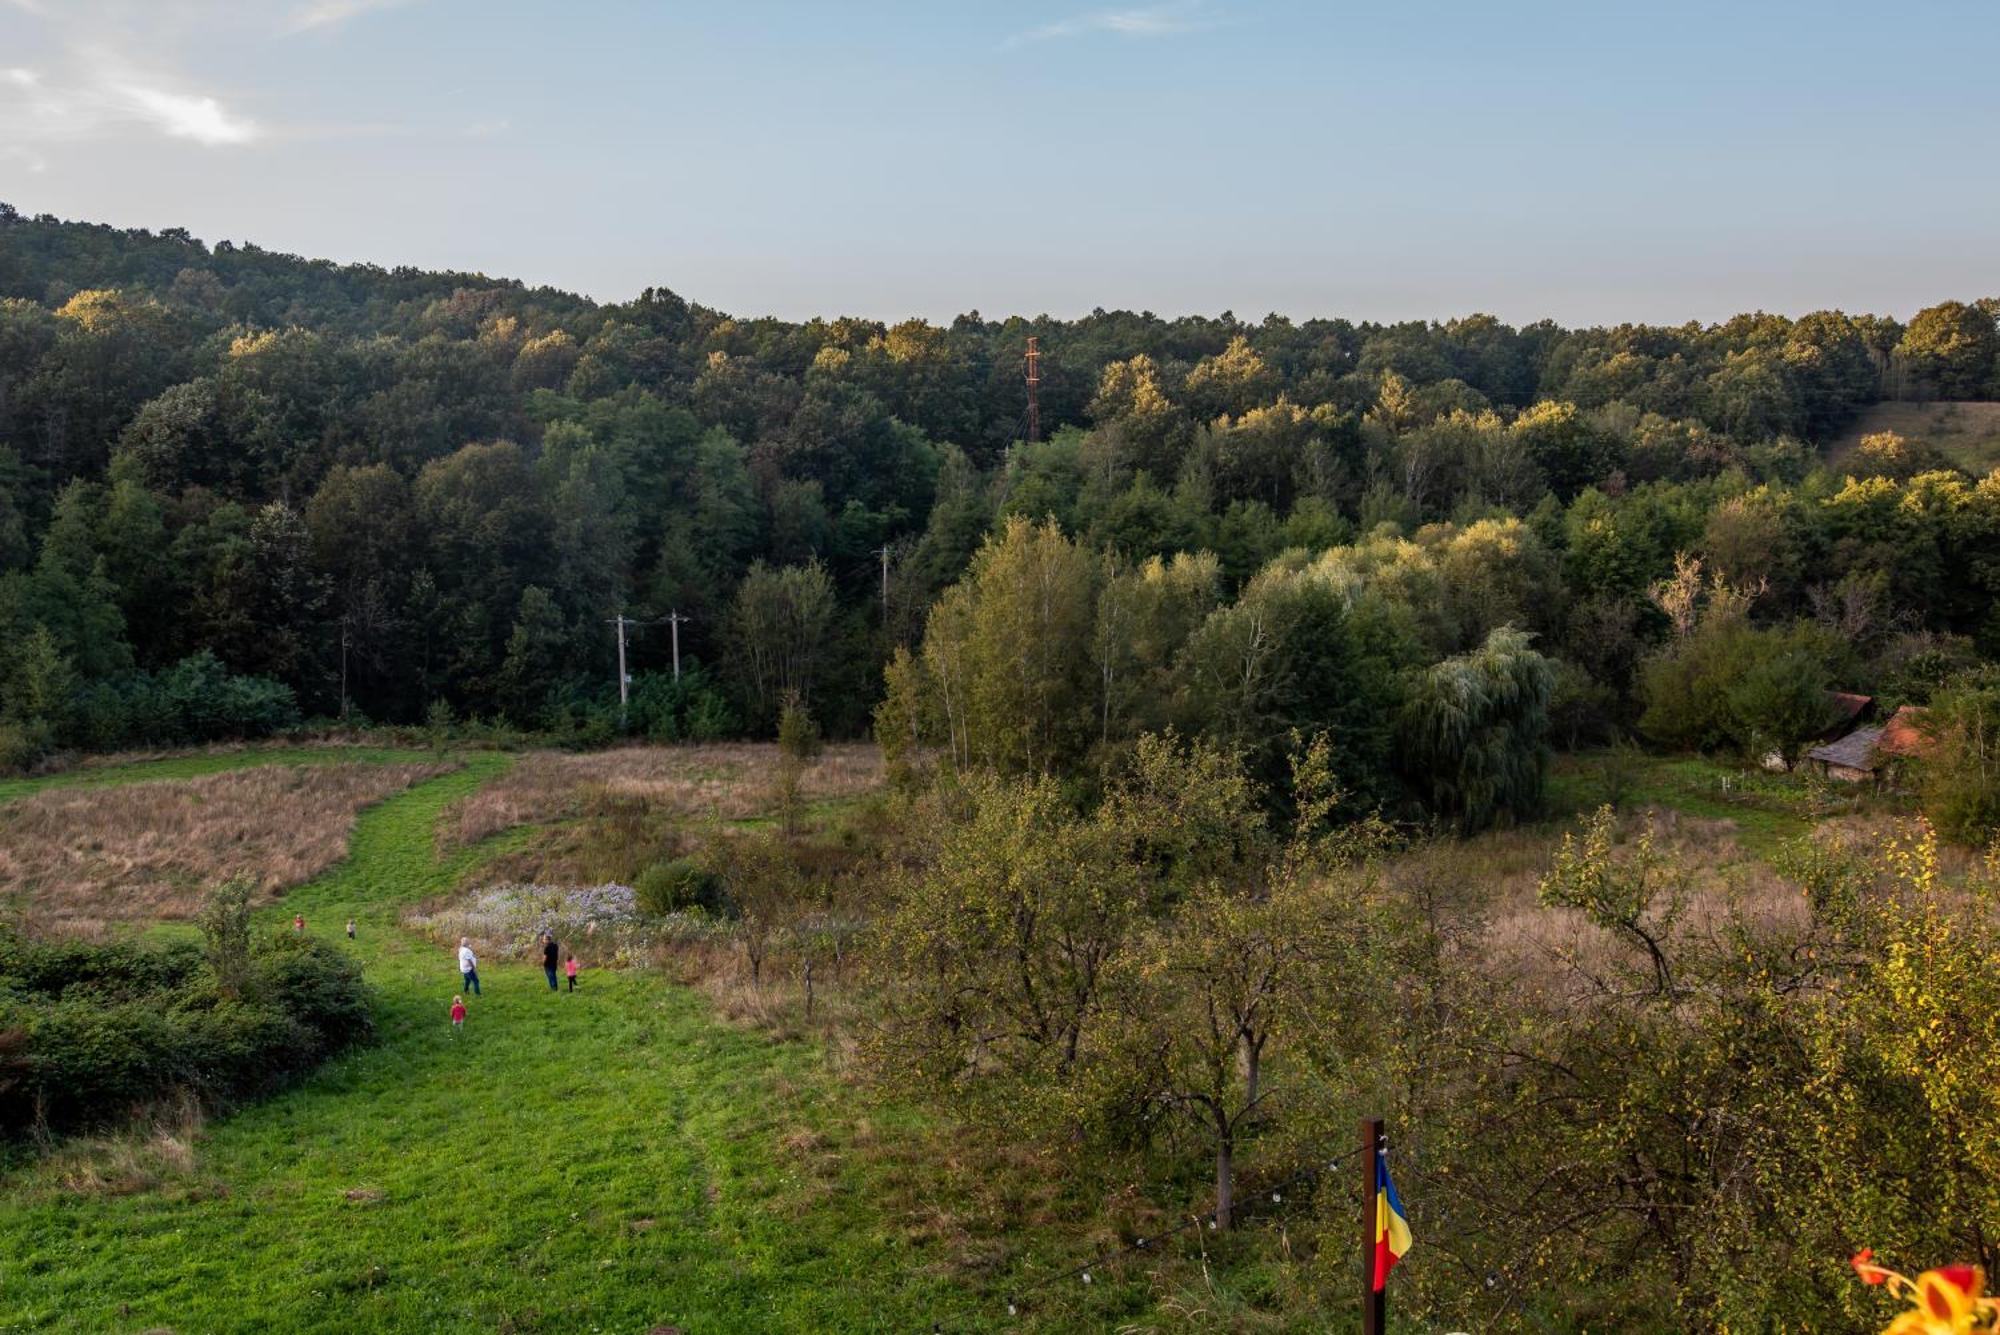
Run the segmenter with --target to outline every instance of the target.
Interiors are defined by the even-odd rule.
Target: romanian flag
[[[1389,1273],[1412,1245],[1412,1237],[1404,1211],[1387,1168],[1386,1151],[1378,1150],[1376,1158],[1375,1229],[1375,1258],[1372,1288],[1378,1292],[1384,1290]]]

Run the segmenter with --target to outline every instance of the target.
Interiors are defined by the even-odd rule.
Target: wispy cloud
[[[401,6],[410,0],[312,0],[293,12],[286,26],[288,31],[295,33],[336,26],[367,13]]]
[[[1216,18],[1203,12],[1201,0],[1187,0],[1183,3],[1131,8],[1099,10],[1075,15],[1011,36],[1004,45],[1010,48],[1036,42],[1101,34],[1127,38],[1156,38],[1198,31],[1216,26]]]
[[[0,138],[31,154],[34,145],[97,138],[136,128],[213,147],[249,144],[264,135],[256,121],[225,106],[216,96],[191,89],[178,79],[139,69],[101,52],[79,52],[66,68],[53,74],[21,66],[0,70]]]

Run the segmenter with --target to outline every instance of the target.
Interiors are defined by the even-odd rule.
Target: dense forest
[[[656,287],[618,305],[470,274],[340,265],[188,236],[31,218],[0,205],[0,706],[10,764],[62,749],[177,742],[330,718],[398,723],[470,717],[580,738],[768,735],[794,695],[835,735],[861,734],[882,697],[895,729],[1004,767],[1043,769],[1169,725],[1240,740],[1274,782],[1290,732],[1336,736],[1344,792],[1372,804],[1410,803],[1474,826],[1506,810],[1509,727],[1577,746],[1636,729],[1669,746],[1790,749],[1820,728],[1812,692],[1834,684],[1916,701],[2000,649],[2000,489],[1895,436],[1874,436],[1831,467],[1824,446],[1881,399],[2000,396],[2000,302],[1944,302],[1909,317],[1745,314],[1718,325],[1512,328],[1488,316],[1390,325],[1097,311],[1077,320],[960,317],[949,323],[733,318]],[[1044,441],[1026,442],[1022,356],[1031,335],[1042,348]],[[632,616],[633,704],[620,724],[612,617]],[[671,675],[668,612],[680,613],[681,681]]]

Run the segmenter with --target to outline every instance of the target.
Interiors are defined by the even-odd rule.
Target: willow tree
[[[1401,717],[1402,757],[1412,789],[1423,797],[1432,812],[1465,834],[1536,812],[1541,805],[1550,756],[1548,711],[1555,680],[1554,664],[1531,647],[1531,636],[1510,626],[1491,632],[1480,649],[1443,660],[1419,674]]]

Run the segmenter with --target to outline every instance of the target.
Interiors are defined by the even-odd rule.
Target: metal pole
[[[1386,1328],[1386,1290],[1376,1290],[1374,1283],[1376,1252],[1378,1165],[1384,1142],[1383,1121],[1376,1118],[1363,1118],[1360,1123],[1362,1178],[1362,1254],[1361,1279],[1363,1335],[1384,1335]]]
[[[881,558],[881,599],[884,623],[886,628],[889,612],[889,570],[890,548],[886,545],[878,550]]]
[[[688,618],[682,617],[675,608],[670,614],[668,620],[670,625],[672,637],[672,656],[674,680],[678,683],[681,677],[680,655],[678,637],[678,628],[680,623]]]

